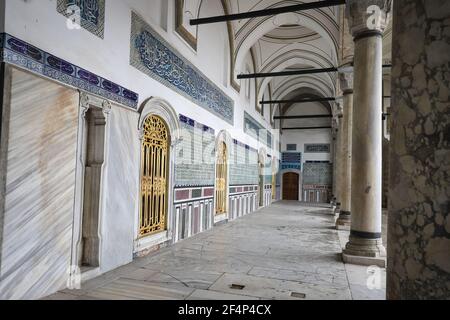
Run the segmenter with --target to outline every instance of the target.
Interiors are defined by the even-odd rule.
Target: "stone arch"
[[[215,151],[216,156],[215,163],[216,166],[215,171],[215,195],[214,204],[215,212],[214,217],[215,223],[227,219],[229,212],[229,192],[230,170],[230,158],[231,160],[233,142],[231,136],[226,130],[221,130],[216,139],[216,144]],[[225,155],[221,153],[225,151]]]
[[[301,58],[293,58],[286,61],[285,61],[270,71],[271,72],[279,72],[284,70],[304,60]],[[261,101],[263,94],[265,91],[265,89],[273,79],[274,78],[264,78],[264,80],[259,84],[258,93],[258,97],[257,102]],[[334,88],[334,84],[333,83],[334,79],[328,74],[325,79],[321,78],[317,76],[313,77],[315,78],[319,81],[321,81],[330,88]],[[313,62],[311,62],[311,67],[314,68],[322,68],[322,66]],[[302,76],[297,78],[302,79]]]
[[[157,97],[153,97],[146,100],[141,106],[138,111],[140,115],[139,120],[138,129],[142,136],[143,126],[144,122],[150,115],[154,115],[158,116],[163,119],[166,123],[169,129],[171,137],[171,144],[176,143],[180,138],[180,125],[178,120],[178,116],[176,112],[172,106],[165,100]]]
[[[166,229],[155,235],[149,235],[143,238],[139,234],[140,225],[141,195],[142,169],[139,165],[139,178],[137,191],[138,193],[136,198],[140,202],[136,205],[135,224],[135,241],[134,248],[135,252],[141,251],[163,242],[168,241],[171,237],[172,230],[174,229],[174,216],[172,202],[173,204],[174,168],[176,154],[175,149],[176,144],[180,141],[181,132],[177,114],[171,105],[163,99],[157,97],[153,97],[144,101],[138,110],[139,116],[138,126],[140,143],[138,147],[142,148],[144,133],[144,127],[146,120],[150,117],[155,116],[162,120],[166,126],[170,137],[169,140],[168,151],[167,168],[168,172],[166,177],[167,189],[166,200],[167,204],[166,211]],[[141,150],[139,160],[140,164],[142,160],[142,150]]]

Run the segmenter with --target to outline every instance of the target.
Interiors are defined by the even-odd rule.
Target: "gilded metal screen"
[[[226,145],[223,141],[219,146],[218,151],[217,165],[216,172],[216,214],[221,214],[226,213],[227,191],[227,149]]]
[[[272,166],[272,200],[276,200],[276,182],[277,174],[276,159],[273,159]]]
[[[167,183],[168,177],[168,158],[169,134],[166,125],[161,118],[154,116],[150,116],[145,120],[144,127],[144,135],[142,143],[141,158],[141,194],[139,235],[142,237],[166,230],[166,221],[167,199],[168,187]]]
[[[275,200],[276,198],[276,174],[273,174],[272,177],[272,199]]]

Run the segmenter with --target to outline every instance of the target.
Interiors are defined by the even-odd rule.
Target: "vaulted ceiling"
[[[346,59],[351,51],[352,38],[349,36],[343,12],[344,6],[336,6],[319,9],[239,20],[228,22],[228,30],[230,34],[231,71],[232,83],[236,89],[240,86],[236,78],[238,74],[247,72],[246,59],[251,56],[254,66],[255,72],[276,72],[295,69],[336,67]],[[257,95],[257,101],[261,100],[270,87],[272,101],[301,96],[308,93],[312,96],[323,97],[333,97],[339,95],[339,87],[336,73],[265,78],[256,79]],[[221,2],[225,14],[232,14],[294,5],[318,0],[307,0],[301,1],[285,0],[216,0]],[[386,60],[389,60],[391,28],[387,28],[386,33],[386,41],[384,47]],[[184,0],[185,4],[189,2],[191,7],[197,6],[200,13],[200,7],[212,0]],[[275,106],[271,116],[283,114],[283,110]]]

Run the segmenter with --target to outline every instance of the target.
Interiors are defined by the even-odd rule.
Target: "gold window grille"
[[[147,118],[144,123],[144,134],[142,142],[141,157],[141,188],[140,219],[139,236],[143,237],[164,231],[166,227],[167,202],[168,194],[169,139],[170,139],[167,127],[161,118],[152,115]]]
[[[219,145],[218,149],[216,169],[216,213],[217,215],[221,214],[226,213],[227,191],[227,149],[226,144],[223,142]]]
[[[275,200],[276,200],[276,189],[277,171],[275,158],[272,163],[272,199]]]

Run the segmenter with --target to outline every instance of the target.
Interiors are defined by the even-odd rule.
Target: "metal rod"
[[[336,101],[336,98],[330,97],[326,97],[328,98],[314,98],[310,99],[290,100],[282,100],[266,101],[262,101],[259,103],[263,105],[266,104],[272,104],[291,103],[300,103],[319,102],[325,102]]]
[[[216,23],[221,22],[230,21],[253,18],[267,16],[271,16],[280,14],[284,13],[295,12],[334,6],[342,5],[346,3],[346,0],[328,0],[326,1],[320,1],[295,5],[261,10],[253,11],[242,13],[218,16],[204,18],[194,19],[190,20],[190,25],[196,25]]]
[[[322,73],[337,72],[339,68],[332,67],[331,68],[313,69],[303,69],[299,70],[283,71],[279,72],[261,73],[245,74],[241,74],[236,77],[239,79],[249,79],[258,78],[273,77],[277,77],[295,75],[317,74]]]
[[[276,116],[273,118],[277,120],[280,119],[307,119],[324,118],[331,118],[334,116],[330,115],[303,115],[299,116]]]
[[[300,127],[286,128],[281,129],[283,130],[306,130],[323,129],[332,129],[332,127],[330,126],[327,126],[323,127]]]

